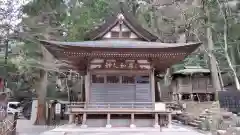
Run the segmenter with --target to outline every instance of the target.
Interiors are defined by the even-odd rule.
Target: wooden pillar
[[[107,123],[106,128],[111,128],[112,126],[111,125],[111,121],[110,123],[111,119],[111,114],[109,112],[107,115]]]
[[[172,114],[170,112],[168,115],[168,128],[171,128],[172,126]]]
[[[194,95],[191,93],[190,95],[191,101],[194,101]]]
[[[180,93],[178,93],[178,98],[180,102],[182,99],[182,94]]]
[[[83,113],[82,123],[81,127],[83,128],[87,128],[86,122],[87,120],[87,114],[85,113]]]
[[[82,98],[82,103],[83,101],[84,103],[84,98],[83,97],[86,95],[83,95],[83,83],[84,79],[83,76],[80,76],[80,90]]]
[[[172,101],[175,101],[175,94],[173,92],[171,96],[172,97]]]
[[[160,114],[156,113],[155,114],[155,121],[154,128],[160,128],[159,121],[159,116],[158,115]]]
[[[161,101],[162,96],[161,85],[159,81],[158,80],[157,85],[159,93],[160,99]]]
[[[87,75],[85,77],[85,103],[86,101],[84,108],[85,106],[85,109],[88,104],[90,99],[89,98],[90,82],[90,75],[89,71],[87,71]]]
[[[206,96],[207,96],[207,100],[208,102],[211,101],[211,97],[209,93],[207,93]]]
[[[133,114],[132,112],[131,117],[131,123],[130,128],[135,128],[136,127],[135,122],[134,112]]]
[[[155,81],[154,72],[154,68],[151,72],[150,77],[151,86],[152,100],[152,104],[153,102],[152,106],[154,109],[155,105],[154,102],[155,104]]]
[[[73,124],[74,122],[74,114],[69,114],[69,124]]]
[[[177,94],[175,93],[172,94],[172,99],[173,101],[177,101],[177,96],[176,98]]]

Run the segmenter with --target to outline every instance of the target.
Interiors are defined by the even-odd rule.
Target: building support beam
[[[87,75],[85,77],[85,104],[87,105],[89,101],[89,97],[90,83],[90,75],[89,71],[87,71]],[[85,106],[84,106],[85,108],[87,107]]]
[[[87,128],[86,121],[87,123],[87,114],[85,113],[83,113],[82,123],[81,128]]]
[[[171,128],[172,126],[172,114],[170,112],[168,115],[168,128]]]
[[[194,101],[194,95],[191,93],[190,95],[191,101]]]
[[[182,99],[182,94],[180,93],[178,93],[178,100],[181,101]]]
[[[175,101],[175,97],[173,93],[172,92],[172,96],[171,94],[172,101]]]
[[[111,114],[109,112],[107,115],[107,123],[106,128],[111,128],[112,127],[111,124]]]
[[[136,128],[135,122],[135,118],[134,113],[131,113],[131,123],[130,128]]]
[[[159,121],[159,116],[158,115],[160,114],[156,113],[155,114],[155,123],[154,128],[160,128]]]
[[[155,81],[154,70],[153,68],[150,74],[150,80],[151,86],[152,100],[152,106],[154,109],[155,105]]]
[[[74,122],[74,114],[69,114],[69,124],[73,124]]]

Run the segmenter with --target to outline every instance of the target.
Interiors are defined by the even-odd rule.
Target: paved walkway
[[[132,128],[134,129],[128,128],[108,128],[110,129],[104,128],[86,128],[84,129],[79,126],[73,125],[68,125],[68,124],[60,126],[38,126],[32,125],[30,121],[26,120],[20,119],[17,124],[17,134],[20,135],[80,135],[78,134],[85,135],[205,135],[192,129],[176,123],[173,124],[172,128],[163,128],[161,133],[160,129],[152,128]]]
[[[16,130],[18,135],[39,135],[44,132],[47,131],[51,130],[57,127],[55,126],[40,126],[32,125],[31,121],[30,120],[20,119],[19,119],[17,123],[17,130]]]
[[[196,131],[189,128],[186,128],[178,124],[173,124],[172,128],[163,128],[161,132],[160,133],[160,129],[152,128],[132,128],[134,129],[128,128],[108,128],[110,129],[104,128],[85,128],[85,129],[78,127],[80,126],[72,125],[67,125],[61,126],[49,131],[43,133],[40,135],[80,135],[78,134],[85,135],[205,135],[202,133],[200,133]]]

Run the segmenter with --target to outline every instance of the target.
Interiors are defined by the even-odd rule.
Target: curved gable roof
[[[155,41],[159,39],[158,37],[142,27],[138,22],[134,16],[129,12],[127,8],[125,8],[124,4],[121,2],[120,1],[119,9],[111,16],[107,18],[106,19],[105,23],[101,25],[97,28],[91,31],[86,34],[84,39],[87,40],[96,40],[100,39],[116,25],[119,21],[118,15],[121,14],[124,16],[124,19],[122,20],[125,25],[140,38],[144,40],[145,41]]]

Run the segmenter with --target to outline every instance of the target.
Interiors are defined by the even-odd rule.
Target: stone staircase
[[[194,117],[199,117],[197,116],[201,115],[202,112],[207,109],[212,108],[212,106],[213,102],[200,102],[186,101],[188,102],[183,102],[180,104],[186,104],[186,108],[185,111],[191,115],[196,116]]]
[[[205,122],[207,120],[212,120],[212,118],[216,115],[218,115],[220,111],[219,106],[216,102],[213,102],[209,108],[205,108],[202,112],[201,110],[200,113],[193,121],[188,124],[192,125],[190,126],[201,127],[201,124]]]
[[[190,105],[192,108],[193,109],[188,112],[187,110],[185,113],[181,114],[183,116],[180,116],[182,122],[187,125],[197,128],[201,129],[207,127],[203,127],[206,122],[206,120],[211,121],[215,118],[214,117],[228,116],[232,116],[232,113],[230,112],[228,112],[222,109],[220,109],[218,102],[213,102],[210,104],[209,102],[208,104],[206,103],[201,104],[200,102],[198,105],[196,103],[195,106],[192,106],[194,104],[192,103],[187,107],[188,108],[186,110],[191,108],[189,108],[188,107],[190,107]],[[199,109],[196,109],[197,108]]]
[[[181,114],[176,117],[178,121],[180,121],[184,124],[195,128],[199,130],[210,132],[215,135],[240,135],[240,115],[233,114],[232,112],[227,112],[229,111],[220,108],[219,102],[213,102],[210,106],[208,105],[206,106],[202,105],[196,105],[196,107],[191,106],[194,108],[189,112],[185,111],[185,112]],[[198,110],[203,109],[204,110],[197,112],[195,109],[198,107],[204,107],[196,110]],[[210,107],[208,108],[206,108],[206,107],[208,106]],[[192,114],[194,112],[197,114]]]

